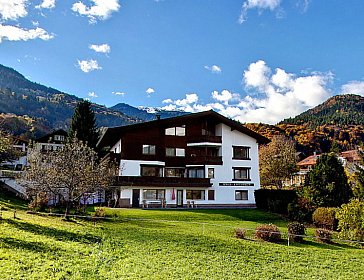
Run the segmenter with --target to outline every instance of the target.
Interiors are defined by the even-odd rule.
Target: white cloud
[[[241,13],[239,19],[239,23],[241,24],[247,20],[247,14],[248,10],[253,9],[264,10],[268,10],[273,11],[279,8],[281,1],[282,0],[247,0],[243,3]],[[279,17],[280,13],[278,13]]]
[[[88,95],[90,98],[96,98],[99,96],[94,92],[89,92]]]
[[[149,87],[146,91],[146,92],[149,96],[155,92],[154,88]]]
[[[224,103],[226,105],[228,105],[230,101],[239,100],[239,94],[231,93],[230,91],[226,90],[222,90],[220,94],[218,91],[213,91],[211,95],[214,100]]]
[[[23,29],[19,27],[6,25],[1,25],[0,23],[0,44],[3,40],[14,41],[26,41],[36,39],[38,38],[44,40],[48,40],[52,39],[55,35],[49,33],[43,29],[38,27],[34,29]]]
[[[352,94],[364,96],[364,81],[351,81],[346,84],[342,85],[341,90],[341,94]]]
[[[211,65],[213,66],[205,66],[203,67],[213,73],[221,73],[222,71],[222,70],[219,66],[215,65]]]
[[[169,105],[164,106],[163,109],[183,110],[187,112],[195,112],[213,109],[226,116],[244,122],[261,122],[274,124],[286,118],[294,116],[325,101],[332,93],[327,89],[333,78],[332,73],[319,73],[315,72],[309,73],[304,76],[299,76],[289,73],[282,69],[278,68],[273,71],[264,61],[261,60],[250,64],[247,70],[243,74],[244,87],[252,94],[244,96],[227,90],[215,91],[211,92],[211,98],[213,102],[201,105],[197,94],[186,95],[186,98],[174,100],[167,99],[162,102]],[[362,87],[364,93],[364,81]]]
[[[127,94],[124,92],[111,92],[115,95],[118,95],[123,96]]]
[[[44,0],[38,5],[34,7],[37,9],[51,9],[55,8],[56,4],[56,0]]]
[[[117,12],[118,11],[120,7],[119,2],[118,0],[89,0],[95,4],[89,7],[85,5],[82,1],[77,2],[72,5],[72,10],[75,12],[79,13],[81,15],[86,16],[89,18],[89,22],[92,23],[96,23],[98,19],[99,20],[105,20],[109,18],[113,12]]]
[[[99,63],[95,60],[91,59],[89,60],[78,60],[78,65],[81,70],[86,73],[88,73],[95,70],[99,70],[103,68],[97,64]]]
[[[109,45],[107,44],[102,44],[98,45],[94,44],[93,44],[89,45],[89,47],[90,49],[96,51],[94,52],[103,53],[110,53],[111,49]]]
[[[269,74],[270,76],[271,68],[267,67],[265,62],[261,60],[258,61],[250,64],[248,70],[244,71],[244,80],[247,87],[259,88],[262,92],[267,87],[269,82],[268,79]]]
[[[24,17],[27,15],[26,4],[27,6],[27,0],[0,0],[0,15],[3,20],[15,20],[19,18]]]

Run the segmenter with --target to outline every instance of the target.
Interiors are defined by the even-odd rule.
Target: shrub
[[[105,217],[106,213],[105,214],[105,209],[103,208],[96,208],[94,214],[95,217]]]
[[[244,239],[246,234],[246,229],[238,228],[237,229],[236,227],[234,236],[239,239]]]
[[[320,207],[315,210],[312,216],[312,220],[315,226],[321,228],[323,228],[331,230],[335,230],[337,227],[337,219],[335,218],[336,208],[328,208]]]
[[[262,240],[270,242],[279,242],[281,239],[281,234],[277,226],[273,224],[263,224],[256,227],[255,237],[261,240]]]
[[[331,243],[332,238],[332,234],[330,230],[325,229],[321,228],[317,228],[319,229],[316,229],[315,234],[316,238],[321,242],[326,243]]]
[[[28,208],[32,211],[40,211],[40,212],[44,211],[48,204],[48,197],[46,192],[39,192],[28,205]]]
[[[304,225],[298,222],[293,222],[288,224],[288,228],[289,240],[292,241],[300,243],[304,242],[303,241],[303,237],[301,236],[296,236],[299,235],[305,235],[305,232],[306,230]]]
[[[364,240],[364,202],[357,200],[353,200],[349,203],[341,206],[336,213],[336,217],[338,221],[339,238],[343,238],[347,239],[360,241],[363,242]]]

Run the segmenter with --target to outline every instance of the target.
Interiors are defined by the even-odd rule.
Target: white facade
[[[221,123],[216,126],[215,135],[222,138],[222,143],[201,143],[195,144],[208,147],[215,146],[218,150],[218,156],[222,157],[223,165],[187,165],[186,170],[190,167],[200,167],[204,169],[205,178],[209,178],[212,168],[214,177],[210,179],[211,187],[204,187],[200,188],[196,187],[191,188],[182,185],[173,188],[160,186],[156,187],[139,186],[136,184],[126,187],[122,186],[116,188],[120,195],[119,198],[125,201],[129,200],[131,206],[133,203],[133,191],[139,191],[139,204],[145,207],[149,207],[149,202],[158,204],[158,199],[149,199],[144,195],[147,190],[159,190],[164,192],[164,201],[160,204],[164,204],[168,207],[173,207],[177,206],[178,195],[182,193],[177,191],[183,191],[183,203],[184,207],[193,205],[196,207],[234,207],[255,206],[254,191],[260,188],[258,148],[258,144],[256,139]],[[152,161],[130,160],[121,159],[119,176],[141,176],[141,166],[149,165],[154,166],[160,166],[163,171],[163,178],[165,175],[165,163],[160,161]],[[233,159],[233,146],[249,148],[249,159]],[[234,179],[234,168],[241,168],[248,169],[249,174],[248,179],[242,180]],[[187,197],[190,190],[204,192],[200,199]],[[110,150],[116,153],[121,153],[121,140],[119,140]],[[215,193],[209,197],[209,191]]]

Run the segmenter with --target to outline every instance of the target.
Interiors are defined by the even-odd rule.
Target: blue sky
[[[364,95],[364,16],[364,1],[277,0],[65,0],[0,0],[0,63],[14,68],[33,81],[109,106],[122,102],[135,106],[148,106],[185,110],[191,112],[213,109],[229,117],[245,122],[257,122],[276,123],[284,118],[296,115],[324,101],[332,95],[351,93]]]

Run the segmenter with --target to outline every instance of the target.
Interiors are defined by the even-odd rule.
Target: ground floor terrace
[[[254,192],[256,188],[250,183],[225,183],[215,184],[211,183],[209,179],[190,180],[189,178],[181,178],[170,180],[150,178],[149,179],[137,177],[126,181],[124,177],[119,185],[113,187],[112,195],[112,199],[117,207],[130,208],[218,208],[222,207],[227,208],[246,208],[255,207],[255,203]]]

